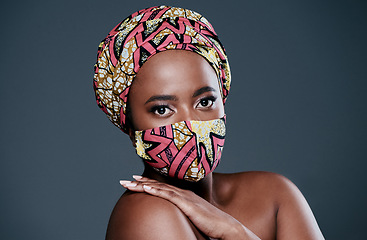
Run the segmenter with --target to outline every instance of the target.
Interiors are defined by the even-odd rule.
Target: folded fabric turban
[[[229,65],[225,51],[210,23],[200,14],[190,10],[175,7],[161,6],[144,9],[132,14],[116,26],[100,44],[98,50],[97,61],[95,65],[94,84],[94,88],[98,105],[107,115],[112,122],[123,131],[127,133],[126,120],[126,107],[129,89],[135,76],[141,67],[149,58],[155,54],[163,51],[176,49],[192,51],[202,56],[209,62],[216,72],[220,86],[223,103],[226,100],[230,86],[231,79]]]

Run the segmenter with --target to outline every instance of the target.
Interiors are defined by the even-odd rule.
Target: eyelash
[[[169,111],[173,111],[168,107],[170,106],[166,105],[162,104],[163,105],[158,105],[151,107],[149,111],[154,114],[162,116],[166,114],[167,114],[167,108]],[[202,101],[210,101],[209,106],[201,106],[204,108],[209,108],[214,104],[217,99],[217,97],[213,96],[207,96],[209,97],[204,97],[200,99],[198,104],[196,105],[202,104]],[[164,113],[161,114],[157,112],[161,109],[165,109]]]
[[[167,109],[171,110],[168,105],[155,105],[157,106],[153,106],[150,110],[150,112],[158,115],[164,115],[166,113],[160,114],[157,112],[157,111],[163,108],[166,109]]]
[[[215,102],[217,99],[217,97],[213,96],[207,96],[209,97],[205,97],[201,99],[200,98],[198,105],[202,103],[202,101],[211,101],[211,102],[210,106],[203,106],[204,108],[208,108],[212,106]]]

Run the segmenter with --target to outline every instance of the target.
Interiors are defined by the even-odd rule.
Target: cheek
[[[221,98],[216,101],[219,101],[215,104],[217,104],[216,108],[219,115],[220,115],[219,118],[223,117],[225,113],[224,105],[222,100]]]
[[[142,106],[137,106],[131,110],[131,118],[134,128],[135,131],[138,131],[145,130],[164,125],[161,121],[163,120],[155,119],[152,114],[149,110]]]
[[[197,115],[199,119],[204,121],[217,119],[222,118],[225,114],[224,107],[222,102],[216,102],[213,107],[212,109],[205,111],[197,111],[198,115]],[[221,101],[220,99],[219,101]]]
[[[134,99],[134,95],[130,95],[129,102],[130,120],[131,123],[134,128],[134,130],[138,130],[143,122],[144,122],[144,120],[142,116],[141,108],[139,108],[139,101],[136,99]]]
[[[138,108],[133,108],[132,106],[131,115],[131,120],[135,131],[140,130],[145,130],[145,126],[149,123],[149,117],[148,119],[142,110]]]

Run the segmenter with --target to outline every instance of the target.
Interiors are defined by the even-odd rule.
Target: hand
[[[233,217],[217,208],[191,191],[178,188],[174,186],[144,177],[138,176],[134,176],[135,181],[120,181],[121,185],[132,191],[139,192],[144,192],[168,200],[177,206],[203,234],[211,238],[220,239],[232,239],[230,240],[239,239],[259,239],[258,237],[239,222]]]

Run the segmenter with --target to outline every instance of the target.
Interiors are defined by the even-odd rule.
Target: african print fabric
[[[218,77],[223,103],[226,100],[230,86],[230,71],[225,51],[210,23],[200,14],[190,10],[175,7],[161,6],[144,9],[137,12],[128,17],[116,26],[100,44],[98,50],[97,62],[95,65],[95,71],[93,83],[98,106],[105,112],[110,120],[118,127],[125,132],[128,132],[126,128],[126,109],[129,89],[135,76],[143,64],[153,55],[166,50],[172,50],[176,49],[192,51],[201,55],[209,62],[214,69]]]
[[[143,160],[157,171],[164,175],[190,181],[199,181],[215,169],[219,162],[222,154],[226,131],[225,126],[225,118],[206,121],[184,121],[169,125],[141,131],[135,131],[136,147],[136,152]]]

